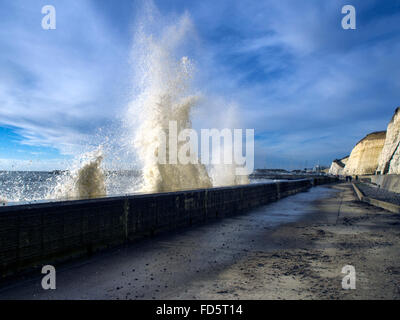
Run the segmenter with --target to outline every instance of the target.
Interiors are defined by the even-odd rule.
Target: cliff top
[[[337,159],[334,160],[332,161],[341,167],[344,168],[345,166],[345,165],[341,160]]]
[[[391,124],[394,120],[397,114],[400,110],[400,107],[397,107],[390,121]]]
[[[367,134],[364,138],[363,138],[359,141],[358,141],[356,145],[357,145],[362,142],[366,140],[384,139],[385,139],[386,135],[386,131],[378,131]]]

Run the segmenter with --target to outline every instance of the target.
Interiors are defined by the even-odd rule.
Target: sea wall
[[[361,175],[374,174],[378,166],[378,161],[385,142],[386,135],[386,131],[382,131],[369,134],[364,138],[356,144],[352,151],[343,171],[343,174],[348,175]]]
[[[241,213],[251,208],[263,205],[298,192],[306,190],[312,186],[337,181],[331,177],[317,177],[315,178],[266,184],[254,184],[242,186],[216,188],[154,194],[148,194],[109,198],[0,207],[0,270],[2,278],[48,264],[53,264],[80,256],[89,255],[99,250],[123,244],[145,236],[149,236],[162,231],[167,231]]]
[[[397,193],[400,193],[400,175],[394,174],[388,174],[386,175],[372,175],[368,177],[369,182],[370,182],[378,186],[382,189]]]
[[[397,108],[391,120],[388,125],[386,137],[384,145],[378,161],[378,166],[377,171],[381,174],[400,174],[400,151],[399,147],[400,143],[400,115],[399,108]]]

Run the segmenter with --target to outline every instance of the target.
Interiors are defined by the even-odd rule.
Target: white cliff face
[[[331,165],[329,170],[329,174],[336,175],[342,175],[343,170],[344,168],[340,166],[337,162],[338,161],[333,161]]]
[[[385,142],[381,153],[379,158],[377,171],[378,171],[382,174],[400,174],[400,151],[399,147],[400,143],[400,107],[395,110],[394,115],[389,123],[387,128],[387,132]]]
[[[339,159],[334,160],[332,163],[328,173],[334,175],[343,175],[344,168],[346,163],[347,163],[349,156],[343,158],[338,160]]]
[[[359,175],[374,174],[378,166],[378,161],[385,142],[386,134],[385,130],[380,132],[376,132],[369,134],[358,143],[353,149],[343,171],[343,174],[350,175]]]
[[[389,171],[388,174],[400,174],[400,156],[399,151],[397,148],[396,151],[390,163]]]

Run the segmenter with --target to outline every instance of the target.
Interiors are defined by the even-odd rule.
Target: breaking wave
[[[184,15],[177,24],[166,27],[158,38],[153,35],[146,34],[142,28],[135,37],[136,57],[135,61],[136,71],[136,82],[140,83],[139,94],[132,102],[127,111],[126,124],[134,138],[132,146],[137,153],[142,164],[143,185],[140,190],[148,192],[157,192],[199,188],[210,188],[212,184],[204,164],[160,164],[157,157],[163,147],[169,150],[165,144],[169,139],[168,125],[170,121],[177,121],[177,132],[192,128],[190,117],[192,108],[196,106],[200,96],[191,92],[191,81],[194,69],[193,63],[185,56],[179,58],[174,53],[190,32],[192,24],[188,16]],[[132,126],[136,118],[140,119],[139,127]],[[182,144],[178,142],[178,151]]]
[[[68,171],[62,175],[57,177],[58,181],[53,190],[47,195],[46,199],[81,199],[96,198],[106,196],[107,194],[105,182],[105,175],[101,166],[103,159],[102,149],[100,148],[92,152],[90,152],[83,154],[76,169]]]
[[[186,164],[171,164],[168,158],[168,146],[164,144],[170,139],[169,124],[173,120],[177,125],[177,132],[192,128],[192,111],[198,106],[201,99],[207,100],[193,88],[193,79],[196,70],[194,62],[182,53],[181,47],[185,45],[190,47],[195,36],[194,27],[188,13],[181,16],[175,23],[163,24],[154,30],[154,26],[159,19],[151,15],[157,15],[156,8],[150,8],[150,13],[145,14],[138,24],[134,38],[132,54],[132,81],[134,85],[131,101],[120,117],[122,124],[110,135],[116,137],[114,140],[106,139],[100,144],[104,146],[79,156],[70,169],[59,174],[45,173],[37,175],[41,184],[28,190],[26,181],[32,177],[33,173],[29,175],[21,174],[8,184],[7,190],[0,194],[0,202],[6,204],[7,200],[16,201],[25,201],[49,199],[71,199],[94,198],[112,195],[139,192],[160,192],[250,183],[246,176],[236,176],[235,171],[236,165],[216,165],[207,167],[199,162]],[[120,165],[118,156],[112,150],[118,150],[122,153],[134,154],[140,165],[135,172],[130,165],[124,167],[130,169],[124,171]],[[158,155],[164,147],[166,151],[168,164],[163,164],[158,161]],[[178,151],[185,142],[177,142]],[[118,164],[111,168],[106,165],[114,162]],[[103,152],[103,148],[109,152]]]

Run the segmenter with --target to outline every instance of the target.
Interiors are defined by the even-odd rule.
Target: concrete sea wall
[[[331,177],[318,177],[309,179],[263,184],[254,184],[242,186],[216,188],[154,194],[148,194],[96,199],[0,207],[0,268],[1,278],[20,273],[47,264],[52,264],[73,258],[88,255],[99,250],[130,242],[142,237],[152,235],[158,232],[171,230],[233,215],[271,202],[295,193],[306,190],[312,186],[337,181]]]
[[[400,175],[394,174],[389,174],[385,175],[372,175],[367,177],[367,180],[385,190],[392,191],[390,192],[400,193]]]

